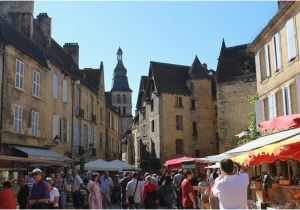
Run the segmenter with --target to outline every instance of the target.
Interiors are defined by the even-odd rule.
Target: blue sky
[[[139,86],[140,76],[148,74],[150,61],[155,61],[186,65],[191,65],[196,54],[202,63],[207,63],[209,68],[216,69],[218,57],[223,36],[227,47],[251,42],[277,11],[277,1],[262,1],[233,1],[229,2],[223,1],[190,1],[186,2],[170,1],[142,1],[120,2],[96,1],[35,1],[35,17],[42,12],[46,12],[52,19],[52,37],[61,45],[67,42],[78,42],[80,49],[80,68],[89,67],[98,68],[102,60],[104,62],[105,76],[105,90],[110,91],[113,73],[117,60],[116,53],[119,46],[123,49],[123,62],[126,68],[130,87],[133,91],[132,105],[134,114]]]

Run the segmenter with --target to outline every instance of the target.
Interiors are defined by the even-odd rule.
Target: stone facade
[[[1,146],[11,148],[16,144],[30,148],[37,148],[54,151],[60,154],[69,156],[76,162],[99,158],[104,158],[105,119],[106,103],[104,88],[104,71],[102,62],[99,69],[86,69],[80,70],[78,66],[79,60],[79,47],[77,43],[66,43],[62,49],[51,37],[51,20],[46,13],[42,13],[34,20],[33,15],[33,2],[5,2],[5,6],[0,9],[1,22],[0,33],[0,67],[1,91]],[[23,14],[27,14],[32,17],[31,23],[26,18],[13,19]],[[29,35],[26,26],[27,22],[32,27]],[[78,93],[80,93],[80,97],[78,101]]]
[[[300,112],[300,76],[299,61],[300,23],[300,2],[296,1],[286,1],[283,5],[279,5],[279,10],[253,41],[249,48],[255,55],[255,59],[257,79],[257,88],[258,100],[256,104],[256,119],[257,123],[270,120],[273,118],[288,115],[296,114]],[[261,168],[265,171],[276,174],[282,173],[283,176],[288,177],[288,169],[293,177],[299,172],[299,163],[293,160],[287,161],[275,161],[275,164],[263,164]],[[279,132],[283,129],[275,129],[263,130],[259,129],[262,135]]]
[[[256,95],[256,83],[254,54],[247,50],[248,46],[247,44],[230,47],[226,47],[224,39],[223,41],[220,52],[216,75],[217,83],[217,108],[218,130],[219,147],[221,153],[237,147],[239,139],[236,135],[248,129],[249,123],[249,113],[255,110],[252,104],[248,101],[248,97]]]
[[[141,79],[138,99],[137,104],[137,131],[135,143],[139,149],[135,154],[136,165],[146,170],[158,170],[158,163],[163,164],[166,160],[184,156],[190,156],[197,157],[216,154],[216,120],[215,83],[212,70],[207,70],[206,66],[201,64],[197,57],[196,57],[192,66],[184,66],[153,62],[150,63],[149,77],[143,76]]]

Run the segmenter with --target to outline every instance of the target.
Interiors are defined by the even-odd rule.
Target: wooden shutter
[[[59,116],[57,115],[53,115],[52,118],[52,138],[53,140],[55,136],[58,135],[58,134],[59,130],[58,132],[59,126],[58,128],[59,124]]]
[[[294,23],[294,19],[292,18],[287,21],[285,26],[286,32],[287,45],[288,51],[288,59],[289,61],[296,57],[296,43],[295,34]]]
[[[260,128],[258,126],[259,123],[264,121],[263,110],[263,101],[261,100],[257,100],[255,105],[256,109],[255,107],[256,113],[256,121],[257,129],[259,132]]]
[[[256,67],[257,71],[257,75],[256,73],[257,77],[257,81],[260,82],[261,82],[261,75],[260,64],[259,53],[260,53],[259,51],[255,57],[256,63],[257,69]]]
[[[70,140],[70,130],[71,132],[70,127],[70,121],[68,120],[66,120],[67,124],[66,122],[67,126],[67,130],[66,135],[67,133],[66,141],[69,142]]]
[[[67,103],[68,101],[68,88],[67,83],[68,85],[67,80],[63,80],[63,102]]]
[[[57,75],[54,74],[53,77],[53,97],[56,98],[58,97],[58,79]]]
[[[274,63],[275,69],[276,71],[280,69],[281,67],[281,57],[280,42],[280,38],[278,33],[276,33],[273,38],[273,45],[274,59]]]
[[[94,141],[93,139],[94,148],[96,148],[98,140],[97,137],[97,127],[94,127]]]
[[[270,71],[269,54],[269,45],[267,45],[269,44],[265,45],[264,49],[265,55],[265,64],[266,76],[267,78],[270,77],[271,73],[270,75],[271,72]]]

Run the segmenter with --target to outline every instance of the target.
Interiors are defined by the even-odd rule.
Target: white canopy
[[[118,159],[108,162],[110,163],[114,166],[117,167],[122,170],[134,170],[137,168],[135,167],[134,166],[124,162],[120,160],[116,160]]]
[[[229,155],[224,153],[222,153],[222,154],[210,156],[207,156],[203,158],[195,158],[196,161],[201,161],[209,163],[214,163],[219,162],[224,159],[227,158],[229,158]]]
[[[87,163],[84,164],[84,169],[87,170],[91,170],[108,171],[118,171],[119,169],[120,168],[111,163],[103,160],[102,159],[98,159],[98,160],[91,161]],[[80,169],[80,167],[78,164],[75,168],[78,170]]]
[[[297,129],[294,129],[283,131],[269,135],[260,137],[255,140],[251,141],[250,142],[243,145],[234,149],[225,152],[225,154],[234,155],[250,151],[257,148],[270,144],[274,143],[288,139],[294,139],[292,138],[299,139],[300,137],[300,128],[295,128]]]
[[[216,164],[206,167],[204,168],[220,168],[220,163],[218,161]]]

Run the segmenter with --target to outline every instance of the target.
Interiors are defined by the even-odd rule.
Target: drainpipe
[[[0,67],[0,77],[2,77],[1,80],[1,99],[0,116],[0,133],[1,131],[0,140],[0,153],[2,153],[2,149],[3,133],[3,106],[4,84],[4,65],[5,67],[4,62],[5,49],[5,45],[4,43],[2,48],[0,48],[0,60],[2,60],[2,65]]]

